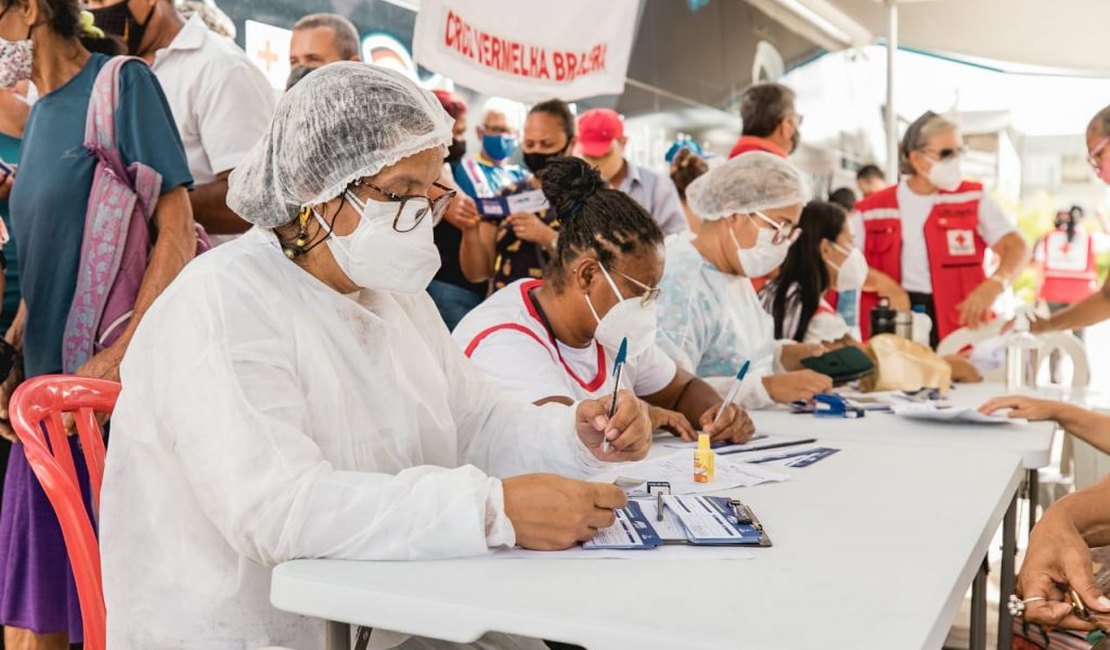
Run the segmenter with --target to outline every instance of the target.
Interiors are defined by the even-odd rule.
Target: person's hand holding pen
[[[645,404],[629,391],[619,391],[615,410],[610,417],[611,396],[606,396],[598,400],[584,400],[577,405],[576,428],[580,439],[598,459],[609,462],[640,460],[646,457],[652,441],[651,423]],[[608,449],[603,449],[603,441],[608,441]]]
[[[725,442],[732,444],[742,444],[748,442],[755,433],[755,427],[749,415],[744,409],[733,403],[729,403],[707,410],[699,419],[701,431],[710,435],[712,443]]]

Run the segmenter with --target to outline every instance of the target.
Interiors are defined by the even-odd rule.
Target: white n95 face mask
[[[441,264],[440,255],[434,243],[432,218],[430,214],[425,216],[413,230],[404,233],[398,232],[392,227],[398,211],[398,203],[370,200],[364,203],[348,190],[347,199],[360,210],[360,220],[352,234],[340,236],[332,232],[326,243],[340,268],[356,286],[367,289],[407,294],[415,294],[427,288]],[[332,230],[314,210],[317,219],[325,229]]]
[[[655,301],[645,305],[643,299],[639,297],[624,299],[605,267],[599,264],[601,271],[619,301],[604,317],[600,317],[592,304],[588,294],[584,294],[588,306],[598,324],[594,337],[604,348],[615,354],[619,349],[623,339],[628,338],[628,357],[633,358],[649,349],[655,343],[657,322]]]
[[[961,159],[957,156],[943,161],[934,161],[928,173],[928,180],[935,186],[944,191],[955,191],[960,185],[962,181]]]
[[[841,252],[847,254],[846,258],[839,266],[830,260],[825,261],[837,271],[837,281],[835,289],[839,292],[851,291],[861,289],[865,283],[869,268],[865,258],[860,250],[854,247],[849,250],[831,241],[832,246]]]
[[[747,249],[741,247],[733,230],[729,228],[729,233],[736,247],[739,262],[746,277],[751,278],[759,278],[767,275],[779,267],[785,259],[792,242],[786,241],[778,244],[774,243],[775,231],[765,228],[758,228],[757,241],[753,248]]]

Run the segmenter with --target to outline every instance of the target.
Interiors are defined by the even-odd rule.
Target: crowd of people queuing
[[[293,27],[288,85],[280,100],[235,42],[162,0],[42,0],[0,0],[0,157],[11,167],[0,184],[0,212],[6,232],[0,326],[21,360],[0,388],[0,418],[20,380],[62,372],[123,382],[113,419],[99,523],[111,648],[319,646],[323,628],[268,606],[269,566],[296,557],[407,560],[469,555],[502,545],[555,550],[592,537],[625,499],[619,489],[582,481],[607,462],[642,458],[658,428],[690,440],[700,430],[722,441],[744,442],[754,434],[749,412],[829,392],[833,380],[802,365],[830,348],[868,340],[868,310],[884,295],[897,310],[917,306],[933,319],[932,345],[959,327],[981,327],[1027,263],[1029,248],[1010,217],[959,166],[966,150],[956,123],[929,112],[910,125],[900,148],[901,177],[891,184],[874,164],[858,169],[858,185],[815,201],[805,175],[788,160],[801,141],[803,121],[790,88],[769,82],[747,88],[740,103],[743,131],[726,160],[710,160],[693,142],[672,152],[669,177],[629,162],[623,117],[607,107],[576,113],[557,97],[523,111],[493,101],[476,112],[454,91],[426,91],[400,74],[360,62],[358,30],[341,15],[308,15]],[[151,247],[134,306],[110,342],[78,340],[85,354],[69,355],[69,321],[89,252],[85,244],[98,159],[81,151],[104,69],[119,75],[109,130],[125,166],[151,172]],[[64,648],[83,639],[80,614],[58,522],[19,445],[5,441],[0,519],[0,620],[9,649]],[[1048,599],[1030,606],[1027,619],[1074,625],[1044,581],[1063,573],[1102,612],[1110,603],[1098,597],[1076,549],[1105,541],[1104,487],[1053,505],[1034,537],[1020,587]],[[1095,288],[1094,242],[1073,210],[1035,247],[1053,317],[1033,323],[1034,331],[1079,328],[1110,316],[1110,290]],[[1110,451],[1099,416],[1048,402],[1007,397],[988,407],[1065,421]],[[1109,108],[1091,120],[1087,142],[1093,164],[1110,184]],[[621,342],[628,345],[625,387],[611,411],[609,373]],[[752,368],[735,403],[724,404],[721,391],[745,362]],[[536,640],[489,637],[494,647],[544,647]],[[951,358],[956,378],[976,379],[973,367]],[[473,128],[481,149],[467,156],[467,131]],[[0,434],[16,441],[5,419]]]

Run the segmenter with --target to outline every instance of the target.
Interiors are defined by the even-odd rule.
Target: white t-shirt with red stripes
[[[469,313],[458,325],[452,335],[476,367],[507,391],[531,402],[551,397],[568,397],[574,400],[595,399],[611,393],[613,389],[611,375],[614,352],[607,351],[595,341],[585,348],[574,348],[555,340],[543,322],[530,294],[532,290],[543,286],[543,280],[525,279],[506,286]],[[642,397],[659,392],[672,381],[677,371],[676,364],[657,347],[653,346],[637,357],[627,360],[622,377],[622,387]]]

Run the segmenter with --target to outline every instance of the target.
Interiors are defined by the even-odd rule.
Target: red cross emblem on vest
[[[950,255],[958,256],[975,255],[974,233],[970,230],[964,229],[953,229],[946,232],[947,237],[948,251]]]

